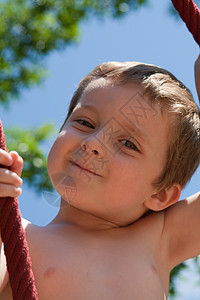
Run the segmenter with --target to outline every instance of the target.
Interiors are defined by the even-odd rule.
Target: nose
[[[81,142],[81,149],[88,152],[89,153],[90,153],[96,157],[94,158],[101,159],[104,157],[104,152],[103,148],[100,144],[95,137],[91,137],[86,139]]]

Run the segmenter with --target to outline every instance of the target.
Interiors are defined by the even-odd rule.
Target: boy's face
[[[99,79],[89,84],[51,149],[48,160],[48,169],[53,185],[64,200],[68,202],[66,190],[66,186],[55,181],[56,175],[61,173],[61,177],[70,179],[77,192],[69,204],[78,209],[119,225],[127,225],[138,219],[148,210],[145,205],[146,201],[156,193],[156,189],[152,184],[159,175],[164,167],[168,145],[168,131],[169,123],[166,117],[162,115],[159,105],[151,106],[147,96],[142,96],[140,88],[136,85],[115,86],[106,79]]]

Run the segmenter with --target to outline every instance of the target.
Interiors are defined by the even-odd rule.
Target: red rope
[[[29,256],[28,245],[25,238],[25,234],[21,222],[21,215],[18,206],[18,202],[17,198],[6,197],[2,198],[1,196],[0,201],[0,228],[2,240],[4,244],[4,250],[6,257],[7,264],[7,268],[9,275],[10,282],[12,290],[13,300],[37,300],[37,292],[34,281],[34,277],[31,266],[31,261]],[[3,128],[0,120],[0,148],[6,150],[5,138],[3,132]]]
[[[188,29],[192,34],[195,40],[200,47],[200,12],[196,4],[191,0],[172,0],[172,2],[175,8],[179,13],[180,16],[184,22],[185,22]]]

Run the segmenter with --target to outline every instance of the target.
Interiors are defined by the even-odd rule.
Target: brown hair
[[[194,101],[190,91],[176,77],[166,70],[156,66],[142,63],[130,62],[121,63],[119,62],[108,62],[98,66],[85,77],[81,81],[71,100],[67,116],[60,130],[60,132],[71,114],[89,83],[100,78],[106,78],[117,85],[121,85],[129,83],[137,83],[142,89],[143,93],[149,95],[152,103],[159,103],[162,109],[170,114],[174,120],[171,127],[170,139],[166,161],[165,165],[160,175],[153,184],[157,189],[161,189],[169,187],[174,183],[179,183],[183,188],[190,179],[200,163],[200,113],[198,108]]]

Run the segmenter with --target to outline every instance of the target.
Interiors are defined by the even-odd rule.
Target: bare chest
[[[164,288],[157,267],[156,267],[153,254],[150,249],[147,249],[143,243],[135,243],[114,236],[108,238],[100,236],[88,235],[82,236],[69,234],[69,237],[64,239],[60,235],[53,239],[53,243],[46,242],[44,241],[38,253],[34,252],[32,256],[35,275],[36,283],[41,300],[50,299],[81,299],[85,300],[102,299],[108,300],[117,299],[138,299],[138,295],[140,295],[139,299],[159,300],[164,299]]]
[[[37,243],[30,247],[30,251],[38,294],[40,300],[50,300],[57,299],[62,300],[66,299],[73,300],[99,300],[119,300],[131,300],[135,299],[146,300],[162,300],[166,299],[163,284],[158,271],[151,248],[147,248],[144,242],[139,242],[137,239],[129,241],[116,235],[108,238],[97,235],[82,235],[71,233],[63,238],[62,234],[53,235],[49,233],[43,236],[38,234]]]

